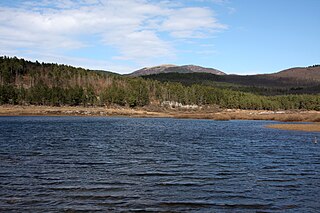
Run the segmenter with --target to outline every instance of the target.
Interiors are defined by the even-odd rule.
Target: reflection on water
[[[311,142],[317,133],[292,132],[263,128],[269,122],[261,121],[219,121],[197,120],[157,119],[61,117],[60,117],[0,117],[0,212],[43,211],[141,211],[165,211],[238,212],[281,212],[285,211],[304,212],[313,212],[319,210],[320,184],[320,146]]]

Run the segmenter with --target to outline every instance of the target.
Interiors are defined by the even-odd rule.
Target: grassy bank
[[[286,130],[304,131],[311,132],[320,132],[320,123],[314,123],[312,124],[279,124],[269,125],[266,127],[271,128]]]
[[[179,109],[157,108],[153,107],[145,108],[137,108],[113,107],[78,107],[64,106],[60,107],[44,106],[32,106],[10,105],[0,105],[0,116],[118,116],[141,117],[158,117],[179,118],[202,119],[225,120],[269,120],[293,122],[320,122],[320,112],[316,111],[273,111],[251,110],[245,110],[227,109],[223,110],[219,109],[178,110]]]
[[[9,105],[0,106],[0,116],[115,116],[150,117],[163,117],[161,113],[155,112],[150,112],[143,110],[138,109],[136,110],[128,108],[118,108],[96,107],[79,107],[65,106],[61,107],[43,106],[29,106]]]

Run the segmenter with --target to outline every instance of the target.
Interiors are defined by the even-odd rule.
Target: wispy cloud
[[[202,37],[206,37],[208,32],[211,34],[210,32],[226,29],[225,25],[219,23],[214,17],[212,11],[206,8],[195,8],[190,7],[188,8],[183,8],[175,10],[168,18],[164,21],[162,26],[164,30],[166,30],[171,33],[172,36],[182,38]]]
[[[170,40],[175,39],[204,38],[211,35],[218,31],[226,29],[226,26],[220,23],[212,10],[204,7],[189,7],[182,4],[169,1],[131,0],[59,0],[54,1],[42,0],[38,1],[25,1],[21,4],[12,6],[0,6],[0,44],[1,54],[8,52],[18,52],[22,49],[54,56],[64,51],[79,49],[97,44],[102,48],[111,47],[118,51],[111,57],[115,60],[126,60],[140,65],[150,63],[156,58],[170,58],[175,57],[175,50]],[[91,44],[93,39],[96,44]]]
[[[193,1],[204,2],[212,2],[213,3],[222,5],[223,4],[227,4],[231,2],[228,0],[195,0]]]

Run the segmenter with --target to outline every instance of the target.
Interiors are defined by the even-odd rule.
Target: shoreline
[[[225,121],[230,120],[269,120],[285,122],[313,122],[311,129],[309,124],[277,124],[266,126],[269,128],[273,128],[290,130],[309,131],[311,130],[320,132],[320,111],[278,111],[256,110],[223,109],[209,109],[188,110],[152,107],[141,108],[111,107],[93,107],[71,106],[62,106],[58,107],[48,106],[36,106],[32,105],[28,106],[16,105],[0,105],[0,116],[80,116],[103,117],[120,116],[140,118],[170,118],[193,119],[205,119]]]

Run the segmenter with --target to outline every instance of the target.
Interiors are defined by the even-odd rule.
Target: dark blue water
[[[318,133],[309,133],[268,129],[263,126],[273,122],[259,121],[222,121],[200,120],[155,119],[111,118],[64,117],[0,117],[0,212],[15,212],[112,211],[121,211],[222,212],[315,212],[320,209],[320,144],[311,143]]]

